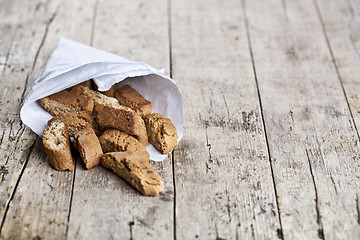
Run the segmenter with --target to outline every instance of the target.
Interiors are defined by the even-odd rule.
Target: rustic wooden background
[[[360,0],[198,0],[142,0],[126,1],[104,0],[0,0],[0,157],[0,239],[284,239],[360,239],[360,147],[359,143],[360,111]],[[78,160],[75,172],[58,172],[49,166],[39,137],[20,121],[19,111],[27,94],[42,71],[60,35],[135,60],[145,62],[157,68],[165,68],[182,89],[185,104],[184,137],[174,152],[161,163],[152,163],[165,181],[165,193],[155,198],[144,197],[115,175],[99,166],[87,172]]]

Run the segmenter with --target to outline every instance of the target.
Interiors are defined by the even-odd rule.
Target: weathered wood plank
[[[73,172],[59,172],[51,168],[43,151],[40,138],[34,146],[31,153],[25,151],[31,137],[35,139],[35,134],[21,124],[23,135],[15,144],[8,146],[8,151],[14,151],[15,155],[10,158],[14,163],[27,161],[26,167],[22,174],[21,178],[6,215],[1,233],[1,237],[5,239],[31,239],[38,236],[42,239],[65,238],[72,187]],[[29,74],[21,78],[11,71],[6,69],[2,79],[6,87],[8,98],[17,104],[9,109],[5,116],[16,116],[16,121],[20,122],[18,113],[24,97],[31,88],[35,80],[43,69],[60,36],[66,36],[86,43],[90,43],[91,25],[87,24],[93,15],[92,6],[95,2],[79,3],[75,4],[70,1],[46,1],[33,6],[30,10],[18,2],[14,4],[16,11],[21,5],[30,15],[20,23],[23,27],[16,33],[9,56],[8,62],[14,69],[24,67],[23,74]],[[13,188],[19,176],[19,170],[11,174],[14,181]],[[22,85],[22,92],[18,93],[14,84]],[[5,165],[9,167],[13,165],[10,161]],[[80,30],[77,26],[83,26]],[[26,152],[27,157],[23,156]],[[22,132],[18,130],[17,134]],[[5,131],[10,131],[6,128]]]
[[[161,163],[151,163],[164,180],[165,193],[158,197],[144,197],[116,175],[100,166],[90,170],[85,170],[82,164],[78,164],[76,171],[68,235],[69,239],[127,239],[173,239],[173,191],[171,159],[167,158]],[[145,62],[158,68],[165,67],[169,69],[169,47],[167,12],[167,2],[163,0],[149,1],[138,0],[125,3],[117,1],[100,1],[96,11],[93,39],[93,46],[108,51],[121,55],[127,58]]]
[[[274,1],[246,1],[246,10],[249,21],[250,36],[256,71],[262,103],[271,159],[273,167],[284,237],[286,239],[359,239],[360,227],[357,222],[356,200],[359,193],[359,139],[350,114],[318,17],[312,1]]]
[[[275,239],[281,231],[278,216],[274,190],[257,92],[249,50],[244,19],[241,9],[241,1],[172,1],[171,9],[172,61],[174,79],[178,82],[184,95],[185,109],[184,137],[175,153],[176,205],[176,235],[178,239],[269,239]]]
[[[20,120],[19,113],[25,92],[29,88],[28,83],[29,77],[32,73],[33,62],[43,36],[46,23],[44,20],[48,16],[44,16],[41,10],[37,11],[36,6],[43,4],[44,1],[35,1],[31,3],[24,3],[20,9],[14,1],[2,1],[0,6],[1,10],[1,18],[0,27],[1,35],[4,37],[0,44],[0,56],[2,63],[0,71],[0,82],[1,86],[0,93],[0,154],[2,157],[0,164],[0,225],[1,225],[10,197],[18,180],[18,178],[29,156],[37,136],[31,132],[31,130],[25,127]],[[24,23],[29,23],[26,27]]]
[[[57,171],[50,167],[42,145],[42,141],[39,137],[35,145],[35,149],[31,155],[28,163],[12,201],[3,226],[1,237],[5,239],[40,239],[48,239],[53,238],[60,239],[64,239],[68,222],[69,197],[71,192],[73,172],[63,172]]]
[[[342,85],[347,102],[351,111],[359,137],[360,121],[360,81],[358,76],[360,76],[360,1],[330,1],[314,0],[315,7],[324,32],[324,37],[326,38],[333,62]],[[359,195],[359,183],[356,188],[358,189],[349,191],[341,188],[342,192],[338,194],[345,194],[347,198],[346,205],[350,202],[349,206],[353,213],[350,221],[342,227],[351,229],[354,239],[360,237],[360,230],[355,228],[360,228]],[[359,182],[359,175],[353,175],[349,181]],[[335,185],[343,184],[342,182],[334,179]],[[335,233],[331,233],[332,238],[338,237]],[[352,210],[350,206],[354,207]]]

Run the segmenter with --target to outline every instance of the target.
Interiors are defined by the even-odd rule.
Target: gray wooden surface
[[[166,0],[144,1],[86,0],[1,0],[0,6],[0,239],[360,239],[360,146],[359,142],[360,114],[360,0],[230,0],[184,1]],[[157,68],[162,68],[177,81],[183,93],[185,109],[184,136],[178,147],[161,163],[151,162],[165,182],[165,193],[155,198],[144,197],[115,175],[101,167],[86,171],[78,158],[74,172],[58,172],[49,166],[40,138],[20,121],[19,111],[27,94],[42,71],[60,36],[66,37],[138,61],[145,62]]]

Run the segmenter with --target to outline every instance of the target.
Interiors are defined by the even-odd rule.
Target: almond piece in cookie
[[[99,138],[100,143],[103,151],[104,153],[111,152],[120,152],[131,151],[147,160],[149,160],[150,156],[144,145],[142,144],[135,138],[122,131],[115,129],[108,129],[104,131],[104,132]]]
[[[96,135],[100,135],[102,131],[101,132],[101,128],[99,125],[89,113],[84,111],[80,111],[82,112],[67,112],[61,113],[52,118],[48,123],[49,125],[52,121],[56,121],[59,120],[63,122],[64,122],[67,127],[69,132],[69,136],[73,137],[76,132],[84,129],[90,127],[95,131]]]
[[[58,170],[62,171],[64,170],[68,170],[72,171],[74,169],[74,165],[71,153],[68,131],[66,126],[66,124],[58,120],[52,122],[44,129],[43,134],[43,144],[51,166]]]
[[[85,165],[85,169],[90,169],[96,166],[100,163],[100,158],[103,154],[103,153],[99,140],[96,135],[92,128],[87,128],[85,129],[75,133],[74,136],[74,145],[77,150],[78,150]]]
[[[153,113],[153,114],[146,116],[144,120],[145,120],[147,131],[149,138],[149,142],[158,150],[162,153],[166,154],[173,150],[177,145],[177,140],[178,138],[177,131],[174,125],[171,120],[159,113]]]
[[[112,170],[116,174],[122,178],[144,195],[147,196],[156,196],[163,192],[163,182],[161,178],[152,167],[148,160],[143,158],[132,152],[113,152],[104,154],[101,158],[101,163],[104,167]]]
[[[146,99],[133,88],[127,84],[116,90],[114,97],[118,100],[120,104],[131,108],[134,110],[143,117],[152,113],[152,103]]]
[[[70,91],[66,90],[59,92],[41,99],[40,100],[41,105],[49,112],[53,115],[57,115],[64,112],[76,112],[83,111],[92,112],[94,105],[94,101],[90,98],[86,96],[79,95],[78,92],[77,87],[73,87]]]
[[[96,103],[93,112],[95,116],[96,120],[99,124],[101,126],[105,128],[113,128],[121,130],[127,133],[136,137],[145,147],[148,143],[148,138],[144,121],[141,116],[131,109],[120,105],[118,106],[112,106],[101,104]]]

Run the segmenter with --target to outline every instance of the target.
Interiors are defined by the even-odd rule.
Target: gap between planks
[[[263,126],[266,145],[266,147],[268,154],[268,158],[271,171],[271,178],[272,178],[275,195],[276,202],[277,206],[278,218],[280,229],[277,229],[277,234],[279,239],[284,239],[283,236],[283,231],[280,213],[277,190],[275,181],[273,168],[271,160],[271,155],[269,146],[267,133],[265,123],[263,111],[263,107],[261,99],[261,96],[258,83],[256,69],[251,42],[251,37],[249,29],[249,25],[246,10],[246,6],[245,1],[247,0],[241,0],[245,26],[248,43],[249,51],[250,53],[253,70],[254,78],[256,85],[257,92],[259,103],[261,118]],[[284,6],[286,6],[285,3]]]
[[[173,150],[171,154],[172,167],[173,185],[174,196],[173,203],[173,236],[174,240],[176,240],[176,187],[175,168],[175,150]],[[167,0],[167,10],[168,16],[167,14],[168,22],[168,29],[169,49],[169,70],[170,78],[172,78],[172,44],[171,25],[172,21],[171,20],[171,0]]]

